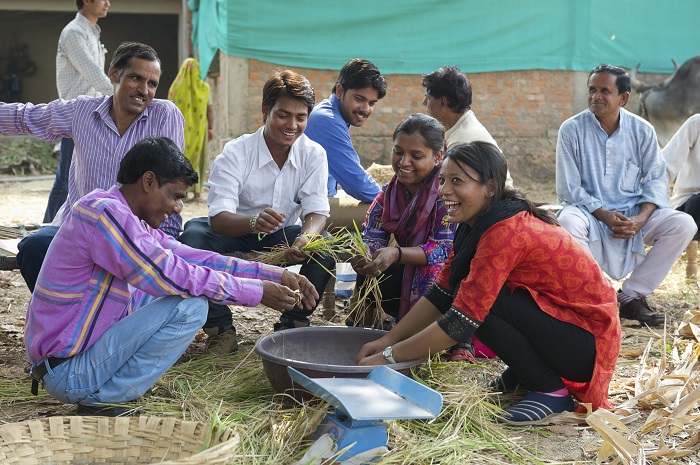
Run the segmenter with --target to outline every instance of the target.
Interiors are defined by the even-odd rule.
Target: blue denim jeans
[[[50,245],[58,231],[59,227],[49,226],[44,226],[37,231],[25,237],[19,242],[18,247],[17,262],[21,273],[30,291],[33,293],[44,259]]]
[[[212,251],[222,254],[233,252],[263,251],[283,243],[292,243],[301,232],[301,225],[289,226],[264,236],[259,239],[257,234],[248,234],[236,237],[226,236],[213,233],[206,218],[194,218],[185,224],[184,231],[179,238],[182,243],[194,248]],[[336,266],[332,257],[322,254],[315,254],[301,266],[300,274],[306,277],[314,286],[320,297],[317,303],[321,301],[324,290],[331,277],[329,273]],[[232,317],[230,309],[225,305],[209,303],[209,315],[204,327],[209,328],[219,327],[219,333],[232,327]],[[281,319],[300,321],[308,321],[308,316],[313,312],[296,306],[293,310],[282,312]]]
[[[59,158],[59,162],[54,183],[50,193],[48,203],[43,222],[48,223],[52,222],[56,214],[67,198],[68,192],[68,179],[74,146],[74,141],[70,138],[63,138],[61,142]]]
[[[181,356],[205,321],[207,312],[206,300],[199,298],[182,298],[178,296],[155,298],[148,296],[146,304],[113,325],[88,349],[52,369],[47,365],[48,372],[44,378],[44,389],[58,400],[65,403],[91,405],[102,403],[119,403],[134,400],[144,394]]]

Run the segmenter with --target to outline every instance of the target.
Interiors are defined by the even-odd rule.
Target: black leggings
[[[700,194],[694,194],[683,204],[676,210],[684,212],[692,216],[695,221],[696,225],[700,225]]]
[[[482,341],[514,371],[523,386],[532,391],[551,392],[565,387],[561,378],[576,382],[586,382],[591,380],[596,355],[595,340],[591,333],[573,324],[558,320],[541,310],[527,290],[517,288],[513,293],[505,285],[500,292],[490,312],[474,335]]]

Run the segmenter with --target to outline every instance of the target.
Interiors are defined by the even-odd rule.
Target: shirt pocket
[[[291,217],[285,221],[286,225],[292,225],[297,223],[301,214],[301,202],[297,195],[294,195],[294,197],[286,197],[281,200],[280,205],[280,211],[284,212],[288,215]]]
[[[641,178],[640,174],[641,170],[632,160],[628,160],[625,165],[620,183],[620,187],[621,191],[629,193],[636,193],[639,189]]]
[[[254,209],[258,207],[264,203],[264,194],[257,192],[253,189],[239,189],[238,193],[238,204],[240,208],[247,209]]]

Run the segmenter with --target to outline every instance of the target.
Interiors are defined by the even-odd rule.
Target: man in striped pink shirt
[[[207,318],[207,299],[217,303],[253,307],[261,303],[277,310],[290,310],[298,302],[296,290],[300,292],[303,304],[311,310],[319,295],[307,278],[278,267],[242,260],[188,247],[156,228],[169,216],[180,213],[188,188],[197,181],[197,174],[177,146],[166,137],[152,137],[139,142],[123,157],[116,180],[122,185],[108,190],[94,190],[76,203],[52,243],[27,312],[25,334],[26,349],[33,367],[32,375],[36,383],[41,382],[48,393],[63,403],[78,403],[78,414],[124,414],[125,408],[106,408],[103,404],[124,403],[138,398],[180,357]]]
[[[72,100],[56,100],[46,104],[0,103],[0,133],[33,135],[45,140],[73,139],[75,144],[69,175],[69,191],[67,201],[59,211],[50,227],[45,227],[20,242],[17,260],[23,277],[32,292],[48,248],[58,228],[69,214],[72,206],[76,201],[96,188],[107,189],[115,183],[120,160],[135,143],[148,136],[165,136],[173,140],[181,150],[184,145],[184,118],[173,102],[154,98],[161,74],[160,61],[155,51],[149,45],[128,42],[120,45],[114,53],[108,73],[114,89],[114,96],[90,97],[82,96]],[[170,216],[159,228],[172,236],[178,236],[182,223],[180,214]]]

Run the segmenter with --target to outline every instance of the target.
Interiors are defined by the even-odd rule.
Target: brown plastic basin
[[[263,367],[267,377],[276,392],[285,392],[291,389],[289,393],[298,399],[308,399],[311,395],[294,384],[288,374],[287,367],[291,366],[312,378],[347,377],[365,377],[376,367],[372,366],[357,366],[355,360],[360,348],[366,343],[377,339],[386,333],[385,331],[364,328],[331,326],[317,326],[319,327],[296,328],[269,334],[260,339],[255,346],[255,351],[262,359]],[[410,369],[421,364],[425,360],[421,359],[387,365],[389,367],[410,377]]]

